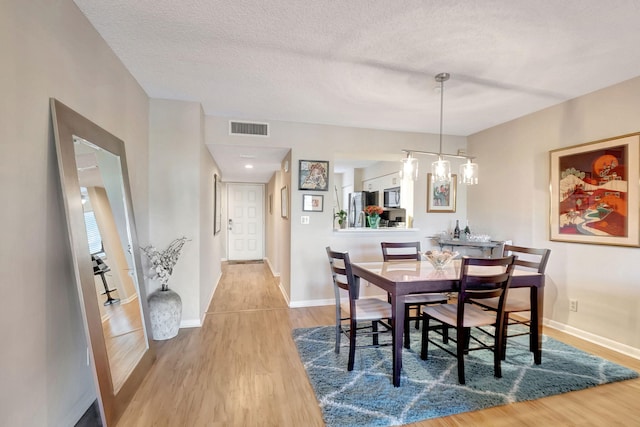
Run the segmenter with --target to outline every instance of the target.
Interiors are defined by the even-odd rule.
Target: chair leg
[[[372,321],[372,336],[373,342],[371,343],[375,346],[379,345],[378,323],[377,321]]]
[[[443,343],[446,344],[448,343],[449,339],[449,329],[448,325],[443,323],[442,326],[443,329],[442,330]]]
[[[503,320],[503,324],[502,331],[503,329],[502,341],[502,345],[500,351],[501,356],[501,360],[506,360],[506,353],[508,326],[509,315],[506,311],[504,314]]]
[[[405,304],[405,309],[404,330],[404,348],[409,349],[410,347],[410,306],[407,304]]]
[[[348,364],[348,371],[352,371],[354,366],[355,353],[356,341],[356,331],[357,323],[352,319],[350,322],[350,340]]]
[[[416,313],[415,324],[414,326],[417,331],[419,329],[420,317],[420,311],[422,306],[419,303],[416,307]]]
[[[426,360],[428,356],[428,343],[429,321],[429,317],[424,313],[422,317],[423,319],[422,337],[421,348],[421,354],[420,356],[422,360]]]
[[[493,351],[494,351],[494,375],[497,379],[502,377],[501,372],[501,362],[503,359],[502,355],[504,348],[503,342],[505,339],[505,333],[500,334],[496,333]],[[503,325],[496,325],[496,331],[499,329],[504,331]]]
[[[468,342],[471,329],[467,328],[457,327],[457,352],[458,376],[459,384],[465,384],[465,377],[464,356],[467,351],[468,345],[464,343]]]
[[[335,317],[336,315],[336,335],[335,354],[339,354],[340,343],[341,339],[342,328],[341,319],[341,309],[338,302],[336,304]]]

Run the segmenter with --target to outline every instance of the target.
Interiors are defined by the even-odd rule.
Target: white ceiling
[[[224,1],[202,0],[74,0],[150,97],[201,102],[206,114],[253,121],[276,120],[407,131],[439,133],[440,97],[434,75],[449,71],[451,78],[445,85],[443,132],[447,134],[468,135],[555,104],[640,75],[640,0],[451,0],[447,1],[335,0],[234,0]],[[217,161],[222,169],[233,164]]]

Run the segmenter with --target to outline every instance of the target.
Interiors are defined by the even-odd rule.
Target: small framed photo
[[[288,216],[289,199],[288,190],[287,186],[285,186],[281,188],[281,217],[286,219]]]
[[[308,211],[323,212],[323,197],[325,197],[321,195],[317,195],[303,194],[303,211]]]
[[[299,190],[328,191],[328,181],[329,161],[301,160],[299,162]]]
[[[563,148],[550,151],[550,241],[640,247],[640,223],[638,209],[640,198],[640,189],[638,185],[640,178],[640,132]]]
[[[453,174],[452,173],[450,181],[434,182],[432,174],[428,172],[427,177],[427,212],[436,213],[456,213],[456,191],[457,175]]]

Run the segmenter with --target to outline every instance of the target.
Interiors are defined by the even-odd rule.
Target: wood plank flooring
[[[324,425],[319,407],[291,337],[291,328],[331,325],[334,321],[334,306],[289,309],[266,265],[262,264],[223,265],[223,277],[217,289],[202,328],[184,329],[172,340],[157,342],[158,359],[119,422],[118,427],[179,426],[285,426],[308,427]],[[640,417],[640,378],[555,396],[417,423],[413,426],[569,426],[636,425]],[[545,334],[639,371],[640,361],[610,351],[548,328]]]

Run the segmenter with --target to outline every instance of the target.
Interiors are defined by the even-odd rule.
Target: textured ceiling
[[[443,133],[467,135],[581,95],[640,75],[640,1],[634,0],[476,0],[422,1],[358,0],[345,1],[241,0],[218,1],[202,0],[74,0],[150,97],[196,101],[202,103],[205,114],[257,121],[277,120],[408,131],[439,132],[440,98],[434,76],[441,72],[449,72],[452,78],[445,84]]]

